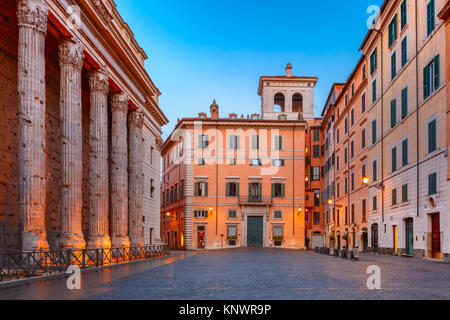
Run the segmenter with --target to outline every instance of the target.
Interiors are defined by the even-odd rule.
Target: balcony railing
[[[239,197],[239,204],[242,205],[270,205],[274,202],[273,201],[272,197],[252,196],[247,196],[245,197]]]
[[[19,276],[34,276],[57,272],[66,272],[69,266],[77,266],[81,269],[95,268],[141,260],[148,260],[154,258],[171,255],[168,246],[161,245],[159,246],[154,246],[123,248],[101,249],[77,250],[53,250],[25,252],[18,250],[0,250],[0,281],[7,280]]]

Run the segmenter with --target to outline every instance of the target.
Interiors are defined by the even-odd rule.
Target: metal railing
[[[51,250],[26,252],[18,250],[0,250],[0,282],[5,278],[13,276],[34,276],[59,272],[65,272],[69,266],[77,266],[83,269],[95,268],[118,264],[127,263],[134,261],[141,261],[170,255],[170,249],[164,244],[159,246],[154,246],[123,248],[101,249],[69,250]]]
[[[242,205],[270,205],[273,203],[273,199],[272,197],[252,196],[242,196],[244,197],[239,197],[239,204]]]

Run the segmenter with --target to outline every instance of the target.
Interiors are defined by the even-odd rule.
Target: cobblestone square
[[[77,299],[100,300],[104,299],[199,300],[312,300],[331,299],[335,300],[352,299],[450,299],[450,264],[382,255],[362,255],[360,263],[303,251],[267,249],[238,249],[236,250],[193,252],[177,252],[171,257],[108,269],[101,272],[92,272],[82,275],[82,290],[69,291],[66,286],[66,278],[43,281],[26,286],[0,290],[0,299]],[[372,265],[380,266],[381,272],[381,290],[368,290],[366,285],[368,277],[367,268]]]

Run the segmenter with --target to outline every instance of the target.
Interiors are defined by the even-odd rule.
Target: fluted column
[[[46,103],[45,80],[45,39],[47,28],[48,9],[44,0],[17,0],[17,14],[19,30],[18,49],[18,90],[19,100],[18,113],[19,123],[18,132],[19,146],[18,150],[19,166],[19,196],[20,214],[23,225],[23,250],[48,249],[48,244],[46,237],[45,221],[47,176],[46,169],[46,140],[45,123]]]
[[[114,247],[130,247],[130,240],[128,234],[128,148],[127,115],[129,103],[129,99],[126,93],[114,95],[111,100],[112,121],[111,136],[111,202],[112,245]]]
[[[131,112],[129,116],[129,223],[131,246],[136,247],[144,245],[143,232],[142,233],[143,219],[143,142],[142,138],[143,116],[142,112],[136,110]]]
[[[111,248],[111,243],[109,235],[108,210],[109,206],[108,167],[108,99],[109,85],[107,70],[104,68],[92,72],[89,77],[91,109],[90,110],[90,170],[89,174],[90,186],[89,231],[88,248]]]
[[[64,248],[70,248],[83,249],[86,245],[82,231],[82,114],[81,77],[84,56],[82,44],[75,38],[65,39],[59,44],[60,77],[60,118],[61,140],[62,144],[61,149],[61,191],[60,214],[61,223],[60,238],[60,246]]]

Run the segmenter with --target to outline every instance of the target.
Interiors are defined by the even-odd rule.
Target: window
[[[373,172],[372,171],[373,176],[373,181],[377,181],[378,180],[377,173],[377,160],[374,160],[372,165],[374,166],[372,166]]]
[[[260,146],[260,139],[259,135],[253,135],[251,138],[251,144],[252,150],[259,150]]]
[[[362,114],[365,113],[366,109],[366,95],[364,92],[362,95],[362,108],[361,106],[362,112],[361,110]]]
[[[194,210],[194,218],[208,218],[208,210]]]
[[[151,198],[154,198],[154,192],[155,190],[154,181],[155,180],[151,179],[150,184],[150,192]]]
[[[433,173],[428,176],[428,193],[430,196],[433,195],[437,194],[437,173]]]
[[[272,197],[275,198],[281,198],[285,197],[285,184],[283,183],[272,183]]]
[[[390,107],[391,115],[391,128],[395,127],[397,122],[397,106],[396,99],[395,99],[391,101],[391,109]]]
[[[361,169],[362,174],[362,178],[366,177],[366,164],[363,164],[362,167],[362,171]]]
[[[396,172],[397,170],[397,147],[393,147],[391,151],[391,165],[392,173]]]
[[[362,129],[361,136],[361,143],[362,147],[360,148],[364,149],[366,146],[366,129],[364,129],[366,128]]]
[[[407,0],[404,0],[401,5],[401,9],[400,7],[401,13],[401,29],[402,29],[406,26],[407,22]]]
[[[184,190],[184,181],[182,181],[180,187],[180,199],[183,199],[185,197]]]
[[[402,203],[404,203],[408,202],[408,185],[406,184],[405,183],[402,187]]]
[[[284,149],[284,137],[280,135],[276,135],[278,136],[274,136],[274,149],[278,151],[280,151]]]
[[[283,228],[283,226],[273,226],[273,238],[280,238],[282,239],[284,235]]]
[[[314,206],[316,207],[320,207],[320,190],[314,190]]]
[[[302,113],[303,111],[303,98],[301,94],[297,93],[293,95],[292,100],[292,112],[298,112]]]
[[[396,76],[396,66],[397,68],[396,61],[396,52],[394,52],[391,57],[391,80],[393,80]]]
[[[340,183],[337,183],[336,193],[338,198],[340,197]]]
[[[320,145],[314,145],[313,148],[313,158],[320,158]]]
[[[285,112],[285,98],[283,94],[281,93],[277,93],[274,98],[274,112]]]
[[[320,224],[320,212],[314,212],[313,217],[313,224],[318,225],[316,224]]]
[[[402,40],[401,47],[401,60],[402,68],[406,65],[407,61],[407,37],[405,36],[406,37]]]
[[[207,149],[209,145],[209,136],[204,134],[200,134],[202,135],[198,135],[198,148],[201,149]]]
[[[344,133],[347,134],[348,132],[348,118],[346,117],[344,121]]]
[[[428,97],[435,91],[439,88],[440,83],[439,66],[439,55],[437,55],[424,69],[424,80],[423,78],[424,86],[424,100]]]
[[[205,166],[206,164],[206,162],[204,158],[199,158],[198,161],[198,165],[201,166]]]
[[[377,48],[375,48],[375,49],[371,55],[370,60],[370,69],[371,75],[376,71],[377,67]]]
[[[392,192],[392,206],[396,206],[397,204],[397,189],[393,189]]]
[[[372,122],[372,144],[375,144],[377,140],[377,122],[378,121],[374,120]]]
[[[355,187],[355,177],[353,172],[351,175],[351,190],[354,191]]]
[[[346,94],[345,97],[345,106],[349,105],[348,104],[348,94]]]
[[[229,149],[232,150],[238,150],[240,147],[240,137],[237,135],[230,135],[229,138]]]
[[[406,139],[402,141],[402,167],[404,167],[408,165],[409,161],[408,139]]]
[[[346,147],[344,150],[344,164],[347,164],[348,160],[348,150]]]
[[[313,141],[315,142],[319,142],[320,140],[320,133],[319,129],[314,129],[313,132]]]
[[[431,153],[437,150],[437,120],[435,119],[428,123],[428,153]]]
[[[402,119],[406,118],[406,117],[408,113],[408,87],[406,87],[402,90],[401,97],[402,95],[401,102],[401,111]]]
[[[226,185],[226,196],[229,197],[238,197],[239,195],[239,183],[235,182],[227,182]]]
[[[345,225],[348,225],[348,207],[346,206],[344,210],[345,216]]]
[[[338,172],[340,169],[340,158],[338,154],[336,157],[336,168]]]
[[[396,14],[391,22],[389,26],[389,46],[390,48],[397,38],[397,21],[398,19],[397,14]]]
[[[350,151],[351,149],[350,153],[351,151],[351,159],[353,159],[355,155],[354,141],[351,141],[351,146]]]
[[[355,112],[353,108],[351,111],[351,124],[352,128],[354,126],[355,118]]]
[[[259,159],[250,159],[250,166],[261,166],[262,164],[261,160]]]
[[[195,185],[195,196],[200,197],[207,197],[208,195],[208,182],[196,182]]]
[[[355,204],[352,204],[351,207],[351,222],[352,224],[355,223]]]
[[[374,211],[377,210],[377,196],[374,196],[373,199],[373,209]]]
[[[311,180],[314,181],[319,181],[320,179],[320,167],[311,167],[311,175],[310,173],[311,177]]]
[[[372,83],[372,103],[375,103],[377,99],[377,86],[376,79],[374,79]]]
[[[165,206],[166,205],[165,192],[163,192],[162,195],[162,205]]]
[[[272,161],[272,165],[275,167],[283,167],[285,164],[285,160],[281,159],[276,159]]]
[[[231,246],[236,246],[237,234],[237,226],[235,225],[228,225],[227,228],[227,234],[228,244]]]
[[[228,218],[231,219],[236,219],[237,217],[237,210],[235,209],[229,209],[228,212]]]
[[[283,219],[283,211],[279,210],[275,210],[273,214],[273,218],[276,219]]]
[[[365,198],[363,201],[362,199],[362,221],[366,221],[367,219],[367,202]]]
[[[355,91],[355,87],[353,82],[351,86],[351,92],[353,98]]]
[[[428,4],[427,5],[427,36],[428,36],[434,31],[435,27],[435,2],[434,0],[430,0]]]
[[[340,131],[338,128],[336,131],[336,137],[337,143],[339,143],[340,137]]]

